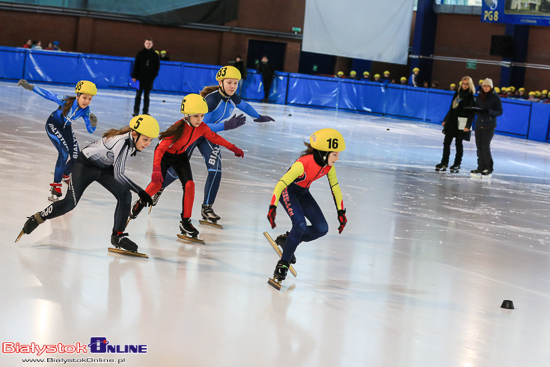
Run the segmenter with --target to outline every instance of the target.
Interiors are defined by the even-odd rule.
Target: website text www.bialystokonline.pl
[[[23,358],[21,362],[28,363],[53,363],[58,364],[87,363],[95,363],[118,364],[126,363],[125,358],[114,359],[110,358],[66,358],[68,359],[62,358],[54,358],[51,357],[47,358]]]

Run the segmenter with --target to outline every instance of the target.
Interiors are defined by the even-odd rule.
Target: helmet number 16
[[[336,138],[332,139],[327,139],[329,149],[337,149],[338,147],[338,139]]]

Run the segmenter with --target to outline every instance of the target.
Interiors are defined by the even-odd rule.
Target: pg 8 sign
[[[485,11],[484,14],[484,21],[498,21],[499,14],[498,11]]]

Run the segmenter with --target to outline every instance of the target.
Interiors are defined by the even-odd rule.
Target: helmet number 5
[[[136,120],[134,128],[135,129],[139,128],[140,124],[143,119],[143,117],[140,117],[140,118]]]
[[[337,149],[338,147],[338,139],[336,138],[332,139],[329,139],[327,140],[329,149]]]

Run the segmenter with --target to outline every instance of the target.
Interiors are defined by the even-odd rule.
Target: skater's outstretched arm
[[[60,106],[62,106],[65,104],[65,100],[69,97],[65,95],[58,95],[47,90],[36,86],[34,86],[33,91],[44,98],[48,99],[56,103]]]
[[[244,154],[242,150],[238,148],[234,145],[214,132],[205,124],[200,124],[202,125],[198,127],[203,130],[202,134],[206,139],[215,144],[223,146],[234,153],[238,157],[244,157]]]

